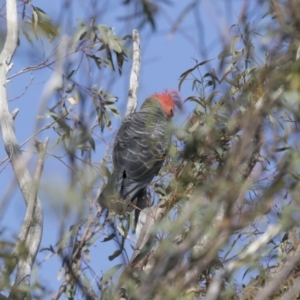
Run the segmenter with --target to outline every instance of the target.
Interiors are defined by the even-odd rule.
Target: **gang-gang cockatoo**
[[[113,169],[112,174],[107,184],[99,196],[98,200],[102,208],[112,210],[119,214],[123,214],[127,211],[131,211],[136,206],[140,209],[144,209],[145,203],[144,198],[146,194],[147,187],[158,173],[163,164],[169,149],[171,140],[171,127],[170,122],[175,110],[175,105],[180,106],[179,95],[175,92],[164,92],[162,93],[157,93],[146,99],[138,112],[135,112],[125,117],[119,130],[115,138],[112,155],[113,165]],[[137,208],[136,213],[140,213]]]

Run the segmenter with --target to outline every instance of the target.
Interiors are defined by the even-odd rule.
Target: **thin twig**
[[[37,136],[41,132],[50,128],[56,124],[61,120],[65,118],[68,114],[65,114],[56,120],[50,123],[45,125],[29,137],[23,142],[20,145],[20,147],[24,146],[27,143],[33,138]],[[4,163],[5,161],[9,160],[9,157],[7,155],[0,163],[0,165]]]
[[[25,86],[24,90],[21,94],[10,100],[7,101],[10,102],[11,102],[16,100],[22,97],[26,92],[31,85],[32,85],[34,78],[32,75],[32,74],[31,72],[30,80],[26,86]]]
[[[83,293],[85,293],[84,291],[84,287],[78,279],[78,274],[72,269],[72,265],[73,265],[78,261],[82,254],[83,249],[89,241],[93,238],[95,234],[99,232],[102,228],[101,226],[96,226],[92,231],[92,226],[96,225],[98,219],[98,215],[94,217],[89,219],[87,225],[79,243],[74,247],[72,254],[66,261],[67,266],[65,278],[55,295],[53,295],[51,299],[55,300],[59,299],[61,295],[65,292],[67,287],[73,280],[77,282]]]

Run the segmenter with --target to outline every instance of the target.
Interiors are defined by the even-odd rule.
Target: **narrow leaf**
[[[232,37],[231,41],[230,42],[230,47],[229,52],[230,52],[232,56],[236,56],[235,55],[234,47],[237,41],[241,39],[241,38],[240,34],[239,36],[236,36]]]
[[[109,260],[111,261],[117,257],[122,253],[122,250],[116,250],[113,254],[108,257]]]
[[[117,236],[113,233],[111,234],[102,240],[101,242],[106,242],[111,240],[115,238],[113,237]]]
[[[189,69],[180,75],[180,80],[178,88],[180,92],[180,89],[183,82],[189,74],[200,66],[201,66],[213,60],[214,59],[208,59],[210,60],[206,60],[199,63],[194,66],[193,68]]]
[[[117,271],[121,268],[123,264],[119,264],[115,266],[108,270],[104,275],[102,279],[103,284],[104,283],[107,283]]]
[[[69,79],[70,79],[75,72],[77,70],[72,70],[66,78]]]

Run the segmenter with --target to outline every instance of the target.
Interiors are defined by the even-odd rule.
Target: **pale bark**
[[[133,59],[131,72],[130,77],[130,79],[128,97],[127,108],[125,116],[126,116],[134,112],[136,109],[138,101],[137,96],[138,89],[139,85],[139,76],[141,60],[141,56],[140,41],[139,34],[138,30],[133,30],[132,39],[133,37]]]
[[[27,211],[25,220],[26,228],[23,233],[22,240],[17,243],[22,243],[25,250],[22,256],[16,257],[17,263],[17,269],[16,278],[10,295],[10,299],[24,299],[26,292],[20,292],[19,286],[30,287],[30,278],[32,267],[36,257],[42,237],[43,223],[43,216],[42,207],[40,201],[36,195],[34,184],[26,167],[14,130],[14,117],[9,111],[6,92],[7,74],[11,67],[11,61],[17,47],[18,33],[17,4],[17,0],[6,0],[7,32],[4,47],[0,55],[0,125],[3,142],[6,151],[9,158],[21,191],[27,206]]]
[[[266,284],[264,288],[257,293],[256,298],[257,300],[261,300],[268,299],[288,277],[294,268],[299,265],[300,261],[300,248],[298,245],[298,247],[293,255],[294,256],[289,257],[286,261],[276,272],[274,277]],[[295,285],[295,283],[294,282],[295,289],[299,289],[299,285]],[[283,299],[290,299],[291,297],[289,296],[285,298]],[[293,294],[292,290],[290,293]]]

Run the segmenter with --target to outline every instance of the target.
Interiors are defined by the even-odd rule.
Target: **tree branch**
[[[283,228],[281,224],[274,226],[270,225],[264,234],[263,234],[248,247],[240,256],[238,260],[231,262],[218,274],[214,278],[210,285],[207,293],[205,299],[208,300],[215,300],[220,299],[220,295],[223,283],[223,279],[228,276],[232,274],[236,269],[243,265],[245,260],[252,260],[256,258],[260,249],[264,246],[273,238],[280,233]],[[265,299],[267,298],[262,298]]]
[[[0,125],[2,137],[5,149],[8,155],[16,177],[27,206],[34,201],[36,201],[33,216],[33,221],[28,231],[28,235],[26,240],[27,254],[25,259],[19,257],[17,274],[13,289],[10,295],[10,299],[23,299],[27,292],[17,292],[20,285],[29,287],[30,283],[30,277],[32,266],[39,248],[42,235],[43,219],[42,207],[40,201],[35,199],[33,185],[30,175],[25,165],[20,148],[15,135],[14,128],[14,123],[13,116],[10,114],[7,101],[6,86],[6,77],[8,72],[11,67],[11,61],[17,47],[18,31],[17,8],[17,0],[7,0],[6,5],[7,33],[4,47],[0,55]]]
[[[297,297],[299,295],[300,291],[300,278],[296,278],[298,279],[293,280],[293,287],[292,287],[289,289],[282,295],[281,300],[286,300],[297,299],[294,297]]]
[[[18,37],[18,30],[17,7],[17,1],[15,0],[7,0],[6,3],[6,9],[7,31],[6,38],[3,49],[0,55],[1,70],[1,79],[4,79],[4,78],[2,78],[3,74],[5,77],[5,79],[4,84],[6,81],[6,75],[9,70],[11,66],[10,65],[11,60],[16,50]]]
[[[134,112],[136,109],[138,101],[137,98],[137,94],[139,83],[139,75],[141,60],[141,56],[140,41],[139,34],[138,30],[134,29],[132,34],[133,40],[133,59],[131,72],[130,77],[127,108],[125,115],[126,116]]]
[[[36,140],[35,145],[38,151],[39,156],[37,164],[35,171],[33,182],[33,197],[28,204],[26,213],[25,217],[20,233],[18,243],[16,247],[16,251],[15,255],[18,256],[22,254],[20,252],[22,245],[25,245],[28,234],[30,227],[32,224],[34,216],[34,210],[36,206],[37,197],[39,184],[43,168],[47,145],[49,140],[47,137],[44,143],[42,143]]]
[[[137,226],[137,241],[135,249],[131,259],[131,265],[137,265],[140,270],[142,270],[142,267],[147,265],[141,261],[151,250],[153,243],[155,239],[155,234],[153,231],[154,227],[157,223],[161,221],[164,216],[166,211],[166,207],[160,207],[163,203],[158,203],[160,204],[154,206],[143,209],[140,214]]]
[[[31,270],[41,239],[41,234],[40,239],[36,242],[37,234],[31,234],[32,228],[39,224],[43,224],[43,216],[42,212],[37,209],[38,197],[37,198],[39,184],[43,168],[47,145],[50,138],[46,138],[45,142],[43,143],[36,140],[35,145],[37,149],[39,155],[32,184],[32,189],[33,193],[29,203],[27,203],[27,208],[24,221],[21,229],[16,247],[13,256],[18,259],[17,268],[17,273],[15,282],[10,294],[10,299],[22,299],[21,296],[22,293],[19,290],[19,283],[22,282],[24,278],[30,277]]]
[[[268,299],[278,288],[282,283],[289,275],[294,268],[300,263],[300,247],[299,245],[297,249],[294,254],[294,255],[287,259],[287,260],[282,266],[282,267],[277,270],[275,275],[273,279],[268,282],[265,287],[256,294],[256,298],[257,300],[261,300]],[[299,287],[297,284],[296,286],[299,291]],[[290,299],[290,297],[286,297],[288,298],[283,298],[286,299]],[[291,295],[294,292],[290,292]]]

